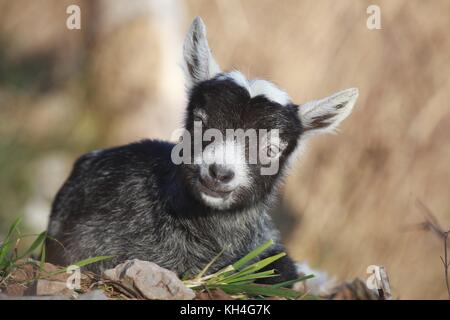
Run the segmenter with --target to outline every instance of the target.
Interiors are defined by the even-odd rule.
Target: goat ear
[[[344,119],[350,114],[359,94],[357,88],[351,88],[336,93],[324,99],[309,102],[301,105],[299,109],[299,116],[303,126],[304,134],[309,136],[310,135],[324,133],[333,132]]]
[[[202,81],[213,78],[217,74],[221,72],[219,67],[213,57],[207,41],[206,32],[206,28],[201,18],[200,17],[196,17],[193,22],[185,39],[183,48],[184,64],[184,70],[187,82],[187,88],[190,89],[196,84]]]

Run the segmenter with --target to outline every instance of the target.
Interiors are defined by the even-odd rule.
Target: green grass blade
[[[279,275],[274,273],[274,270],[269,270],[269,272],[264,272],[251,274],[247,275],[227,281],[227,284],[241,284],[241,282],[246,282],[250,280],[254,281],[260,279],[275,277],[279,276]]]
[[[251,274],[256,272],[277,260],[286,255],[284,252],[278,254],[264,259],[252,264],[252,265],[246,267],[240,271],[231,274],[227,273],[226,273],[221,276],[217,277],[215,283],[226,283],[226,282],[246,275]]]
[[[286,255],[286,253],[282,252],[280,253],[275,255],[261,260],[254,263],[238,272],[227,277],[226,279],[233,278],[249,274],[256,272],[269,265],[275,261]]]
[[[76,262],[71,264],[71,265],[75,265],[81,268],[82,267],[88,265],[105,260],[107,260],[112,258],[115,256],[95,256],[97,257],[93,257],[82,260]],[[67,271],[67,267],[63,267],[55,271],[48,273],[50,275],[54,275],[66,272]]]
[[[258,272],[260,273],[247,274],[243,274],[235,273],[229,276],[212,278],[206,282],[207,285],[220,284],[227,284],[235,282],[248,280],[248,278],[252,279],[252,275],[254,277],[258,277],[259,276],[263,277],[267,275],[272,275],[274,274],[274,270],[267,270],[269,271]]]
[[[296,279],[290,280],[272,285],[272,287],[281,288],[281,287],[285,287],[289,286],[298,282],[301,282],[315,277],[313,276],[315,275],[311,274],[309,275],[303,276]]]
[[[252,269],[251,266],[241,271],[227,276],[221,279],[218,279],[220,283],[228,283],[231,281],[238,279],[254,274],[260,274],[265,275],[266,273],[269,274],[274,274],[274,270],[270,270],[264,271],[258,273],[257,270]]]
[[[284,251],[252,263],[262,253],[273,244],[272,239],[257,248],[233,264],[213,274],[207,276],[203,276],[216,259],[215,257],[202,271],[199,275],[192,280],[183,281],[192,289],[217,288],[224,290],[227,294],[252,296],[281,297],[291,299],[296,299],[305,294],[285,287],[297,282],[306,280],[312,278],[313,274],[288,281],[285,281],[275,285],[268,285],[254,284],[255,280],[279,276],[272,270],[268,270],[260,271],[286,255]]]
[[[223,285],[217,286],[225,292],[229,294],[243,294],[251,296],[281,297],[289,299],[295,299],[301,296],[302,293],[289,289],[283,288],[277,288],[272,286],[253,284],[243,284],[241,285],[232,284],[228,285]]]
[[[244,267],[268,248],[273,244],[273,240],[270,240],[255,249],[239,260],[235,263],[233,265],[234,269],[238,270]]]
[[[250,280],[242,281],[234,283],[230,283],[230,285],[239,285],[254,284],[254,281],[256,280],[252,279]],[[218,286],[227,285],[229,284],[218,284]],[[214,287],[213,285],[212,287]]]
[[[115,256],[98,256],[89,258],[73,263],[72,265],[77,265],[75,266],[82,267],[88,265],[105,260],[107,260],[112,258]]]
[[[31,245],[23,254],[18,257],[18,259],[21,259],[30,255],[39,247],[43,244],[46,238],[47,232],[45,231],[41,233],[40,233],[33,243]]]
[[[16,231],[19,232],[18,227],[18,226],[21,222],[22,221],[22,217],[18,217],[11,226],[9,230],[5,239],[4,238],[4,242],[8,241],[12,234],[13,234],[14,230],[18,230]]]
[[[8,256],[12,248],[13,241],[9,241],[7,242],[2,244],[2,245],[0,249],[0,270],[7,268],[10,262],[8,258]]]
[[[41,249],[40,258],[40,270],[44,270],[43,269],[46,259],[46,248],[45,241],[42,245]]]
[[[283,257],[287,255],[286,254],[285,252],[281,252],[277,254],[266,258],[259,261],[250,266],[257,270],[254,271],[257,271],[269,265]]]
[[[194,279],[197,280],[203,277],[209,269],[225,251],[226,249],[227,248],[223,248],[212,260],[208,263]]]
[[[2,269],[6,268],[9,264],[8,256],[12,250],[12,246],[13,240],[10,239],[13,234],[16,230],[19,234],[18,225],[21,223],[22,219],[21,217],[18,217],[13,223],[10,227],[5,238],[3,240],[0,247],[0,269]]]

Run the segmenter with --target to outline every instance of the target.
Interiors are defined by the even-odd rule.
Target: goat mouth
[[[198,188],[200,192],[205,194],[211,197],[218,198],[226,198],[230,195],[233,190],[220,190],[214,189],[206,185],[206,183],[200,179],[199,178]]]

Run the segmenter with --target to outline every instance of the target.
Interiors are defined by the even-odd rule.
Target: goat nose
[[[234,177],[235,173],[231,170],[230,170],[223,166],[215,164],[211,164],[210,166],[209,164],[209,175],[214,179],[222,183],[227,183],[231,181]]]

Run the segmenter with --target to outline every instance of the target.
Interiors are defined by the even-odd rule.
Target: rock
[[[0,293],[0,300],[67,300],[71,299],[82,300],[109,300],[102,290],[94,290],[77,296],[70,296],[62,294],[52,295],[35,295],[13,296],[8,294],[4,294]]]
[[[6,295],[13,297],[18,297],[23,296],[27,288],[27,287],[21,284],[12,284],[8,286],[7,287],[5,291]]]
[[[55,281],[66,282],[68,278],[69,278],[71,274],[64,271],[65,272],[60,272],[56,273],[62,268],[54,265],[50,263],[45,263],[43,266],[42,271],[38,271],[39,278],[44,279]]]
[[[29,296],[13,297],[3,294],[0,293],[0,300],[67,300],[70,298],[63,296]]]
[[[68,296],[72,296],[74,295],[74,291],[68,288],[65,282],[48,280],[44,279],[40,279],[36,281],[36,295],[39,296],[54,296],[59,295]]]
[[[17,261],[17,267],[13,269],[9,275],[5,291],[6,294],[11,297],[19,297],[25,295],[27,290],[33,282],[35,278],[35,269],[33,263],[28,263],[23,260]]]
[[[19,266],[10,274],[10,278],[15,282],[25,282],[31,280],[35,278],[35,269],[32,263],[25,263],[21,264],[17,263]]]
[[[102,290],[96,289],[98,290],[94,290],[87,293],[82,294],[78,296],[77,300],[109,300],[109,299]]]
[[[151,262],[134,259],[135,260],[130,260],[118,265],[115,268],[104,271],[104,276],[109,279],[120,282],[125,286],[131,289],[137,289],[146,299],[165,300],[170,300],[174,299],[183,300],[191,300],[195,298],[195,294],[191,289],[187,288],[174,272],[168,270],[158,266],[157,264]]]

